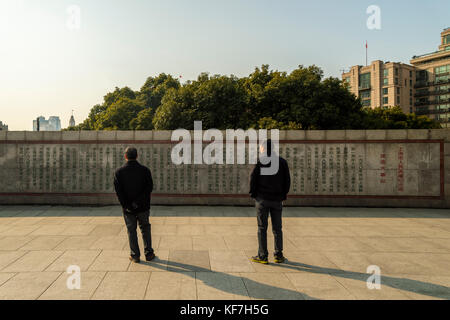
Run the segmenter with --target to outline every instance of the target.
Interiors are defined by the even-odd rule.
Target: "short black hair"
[[[137,149],[133,147],[127,147],[125,151],[126,158],[129,160],[136,160],[137,158]]]

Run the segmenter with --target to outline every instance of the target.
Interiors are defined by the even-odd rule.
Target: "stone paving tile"
[[[169,261],[167,265],[167,270],[173,272],[206,272],[211,270],[209,252],[207,251],[180,250],[179,250],[171,250],[169,254]]]
[[[37,225],[25,225],[23,226],[13,226],[10,228],[9,228],[2,232],[2,236],[24,236],[29,235],[34,231],[40,227]]]
[[[117,236],[123,227],[122,225],[116,225],[110,224],[112,225],[98,225],[93,229],[89,235],[92,236],[104,237],[107,236]]]
[[[15,273],[0,273],[0,287],[5,283],[11,278],[17,274]]]
[[[363,252],[374,251],[372,247],[368,245],[363,243],[356,238],[344,237],[290,237],[290,239],[293,243],[299,250],[310,251],[354,251]]]
[[[385,238],[381,237],[358,237],[358,241],[362,242],[366,244],[375,249],[375,251],[384,252],[426,252],[445,253],[449,250],[438,244],[431,242],[429,238],[405,238],[407,237],[399,238],[389,237]]]
[[[32,300],[36,299],[60,276],[60,272],[34,272],[28,273],[21,273],[17,274],[0,286],[0,300]]]
[[[167,271],[167,266],[169,259],[169,250],[159,250],[155,253],[156,257],[153,260],[149,262],[145,261],[145,257],[142,257],[141,262],[137,264],[132,262],[129,266],[128,271],[132,271],[137,272],[135,271],[144,272],[158,272]]]
[[[205,235],[228,236],[231,236],[236,234],[236,226],[232,225],[225,224],[221,224],[219,225],[206,225],[205,228]]]
[[[390,274],[404,274],[427,275],[431,274],[440,275],[450,274],[450,268],[447,267],[450,265],[449,255],[424,253],[376,253],[371,256],[372,264],[377,265],[381,268],[382,272]]]
[[[281,273],[240,273],[247,289],[250,299],[288,300],[304,300],[307,296],[298,292],[295,287],[285,274]]]
[[[100,284],[104,278],[107,272],[81,272],[81,285],[80,289],[68,289],[67,284],[68,278],[70,275],[64,272],[63,272],[58,278],[39,298],[39,300],[89,300],[97,289]]]
[[[74,224],[73,225],[69,225],[64,231],[64,235],[69,236],[85,236],[89,235],[96,226],[94,225]]]
[[[204,235],[205,233],[205,227],[201,225],[177,225],[177,227],[176,231],[178,235],[199,236]]]
[[[7,236],[9,237],[4,237],[0,238],[0,250],[16,250],[23,246],[35,238],[31,236]]]
[[[299,292],[305,295],[306,299],[311,300],[319,299],[332,300],[353,300],[355,298],[345,287],[329,274],[321,274],[305,272],[301,272],[299,273],[287,273],[285,274]]]
[[[88,270],[91,271],[126,271],[128,268],[130,263],[129,256],[129,251],[113,250],[103,250],[100,254],[91,265]]]
[[[245,300],[250,299],[242,278],[238,273],[228,273],[230,274],[213,272],[197,272],[196,274],[197,300]]]
[[[255,272],[254,268],[248,257],[246,256],[244,251],[240,250],[209,250],[210,258],[211,270],[219,272]]]
[[[66,239],[62,236],[36,236],[34,239],[26,243],[24,246],[20,247],[20,250],[32,251],[33,250],[52,250],[59,244]]]
[[[104,237],[100,237],[97,241],[93,243],[90,249],[94,249],[113,250],[123,250],[124,246],[128,244],[128,240],[124,237],[114,236],[106,236]]]
[[[68,237],[55,248],[55,250],[87,250],[100,238],[96,236],[71,236],[69,237]]]
[[[92,297],[93,300],[142,300],[145,295],[151,272],[108,272]]]
[[[229,250],[257,250],[258,246],[258,241],[256,236],[233,236],[227,235],[229,236],[224,236],[224,239]]]
[[[225,242],[223,237],[219,236],[194,236],[192,237],[193,243],[193,250],[227,250],[228,248]]]
[[[195,272],[152,272],[148,285],[145,297],[146,300],[197,300],[197,295]]]
[[[441,299],[450,300],[450,276],[442,276],[428,275],[424,276],[418,275],[404,275],[398,276],[384,275],[381,279],[382,284],[387,282],[391,286],[398,289],[407,296],[412,299],[424,300],[427,299]]]
[[[363,276],[361,275],[355,275],[343,274],[342,276],[339,274],[333,274],[332,277],[337,281],[357,299],[360,300],[404,300],[409,299],[404,293],[397,289],[383,284],[383,279],[382,277],[381,290],[373,289],[369,289],[366,282],[370,275],[368,274]]]
[[[28,252],[24,251],[0,251],[0,271],[7,266],[20,258]]]
[[[358,272],[356,273],[366,272],[368,266],[376,264],[378,260],[371,259],[373,253],[349,252],[323,252],[323,255],[328,259],[335,265],[338,266],[334,269],[338,269],[349,272]],[[330,270],[326,272],[335,272]],[[339,270],[335,271],[339,273]]]
[[[44,219],[46,219],[43,217],[26,217],[22,218],[12,218],[12,219],[9,224],[13,226],[17,226],[32,225],[38,224],[40,222]],[[0,223],[3,223],[3,219],[2,220],[1,218]]]
[[[47,268],[46,271],[66,271],[68,267],[72,265],[79,266],[82,271],[86,271],[97,257],[100,255],[101,250],[84,250],[74,251],[68,250],[70,251],[66,251]]]
[[[192,237],[188,236],[161,236],[161,239],[159,245],[159,249],[162,250],[193,250]]]
[[[65,230],[67,229],[67,225],[66,225],[60,224],[62,225],[44,225],[40,226],[29,235],[36,236],[48,236],[63,235]]]
[[[64,252],[60,251],[53,251],[48,250],[44,251],[30,251],[3,269],[2,272],[34,272],[43,271],[60,256]]]

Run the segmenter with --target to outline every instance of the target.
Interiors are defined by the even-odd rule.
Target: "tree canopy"
[[[414,114],[404,114],[399,106],[373,109],[363,107],[360,100],[348,90],[345,84],[339,79],[331,77],[324,79],[322,70],[316,66],[305,67],[301,65],[290,73],[270,70],[268,65],[263,65],[248,76],[240,78],[235,76],[215,75],[211,76],[207,73],[201,73],[195,81],[188,81],[181,85],[178,79],[163,73],[156,77],[149,77],[139,91],[134,91],[128,87],[118,88],[104,96],[104,102],[92,108],[88,117],[84,122],[67,130],[172,130],[180,128],[193,129],[194,121],[203,121],[203,128],[232,129],[242,128],[271,129],[323,130],[346,129],[399,129],[403,128],[416,129],[440,128],[439,123],[425,116],[418,116]]]

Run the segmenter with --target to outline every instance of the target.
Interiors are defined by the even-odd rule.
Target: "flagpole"
[[[368,66],[368,44],[366,39],[366,66]]]

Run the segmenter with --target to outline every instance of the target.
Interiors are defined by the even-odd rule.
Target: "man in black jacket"
[[[123,209],[124,218],[127,228],[130,247],[131,252],[130,256],[130,260],[136,263],[140,263],[140,253],[137,236],[137,224],[139,224],[143,239],[145,256],[147,261],[151,261],[155,256],[151,240],[151,226],[149,221],[151,193],[153,190],[153,182],[150,169],[140,164],[137,160],[137,149],[130,147],[125,150],[126,164],[117,170],[114,177],[114,186],[119,201]]]
[[[263,164],[260,157],[251,174],[250,179],[250,196],[255,200],[257,212],[258,230],[258,239],[259,245],[258,256],[252,257],[252,261],[264,264],[268,264],[267,236],[268,220],[269,213],[270,213],[272,224],[272,230],[274,235],[275,249],[274,255],[276,263],[281,263],[285,261],[283,254],[282,214],[283,201],[287,199],[287,195],[290,189],[290,174],[287,161],[272,151],[273,147],[273,142],[269,139],[260,146],[260,155],[268,154]],[[272,175],[262,174],[262,169],[270,167],[276,156],[278,159],[278,167],[275,174]]]

